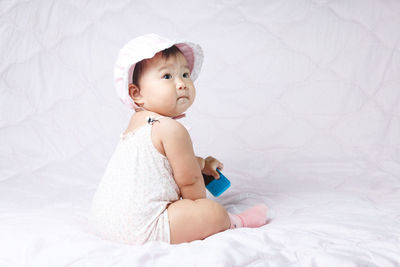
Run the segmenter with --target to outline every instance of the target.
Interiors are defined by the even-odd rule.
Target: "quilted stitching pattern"
[[[188,115],[197,155],[212,155],[224,161],[224,174],[232,181],[232,187],[221,200],[233,213],[261,198],[270,206],[273,223],[255,232],[228,232],[206,240],[216,250],[191,255],[190,261],[235,265],[263,264],[267,261],[277,265],[329,266],[358,265],[396,266],[400,261],[399,243],[400,105],[400,1],[379,0],[227,1],[21,1],[2,0],[0,4],[0,224],[1,246],[6,266],[20,266],[27,262],[43,266],[43,261],[52,266],[64,266],[91,255],[93,266],[127,262],[143,263],[149,253],[147,247],[123,251],[121,247],[93,250],[92,235],[85,235],[86,214],[91,197],[122,131],[126,127],[130,114],[114,93],[113,68],[118,51],[128,40],[143,33],[154,32],[172,39],[190,39],[202,46],[205,56],[201,73],[197,81],[197,98]],[[202,251],[204,242],[176,248],[175,254],[161,245],[153,244],[160,264],[169,263],[193,250]],[[244,254],[238,255],[226,250],[234,246]],[[63,257],[54,257],[56,249],[63,250]],[[125,257],[115,258],[115,249]],[[249,245],[253,244],[254,253],[247,251]]]
[[[194,130],[196,139],[209,140],[221,156],[232,163],[244,160],[224,148],[230,147],[233,151],[249,151],[267,157],[272,166],[279,164],[272,157],[290,161],[290,157],[320,159],[364,158],[378,165],[387,160],[396,165],[399,160],[399,87],[400,67],[398,2],[389,1],[364,3],[355,1],[347,4],[336,1],[305,1],[295,4],[277,2],[252,4],[241,2],[207,4],[203,7],[192,3],[187,9],[191,19],[185,24],[185,16],[170,18],[166,15],[175,8],[164,3],[135,5],[132,1],[101,5],[60,2],[38,4],[34,2],[3,2],[1,20],[2,45],[0,62],[2,96],[0,124],[3,143],[1,147],[2,161],[2,180],[25,171],[31,171],[57,160],[72,158],[87,150],[82,147],[95,145],[94,139],[112,138],[113,129],[123,126],[127,115],[116,104],[116,99],[112,92],[112,63],[122,42],[143,31],[138,26],[149,22],[149,11],[158,18],[147,31],[158,30],[157,25],[168,25],[169,34],[192,37],[202,43],[206,50],[205,69],[197,86],[200,93],[191,118],[200,126],[211,123],[204,119],[212,114],[211,124],[221,133],[214,137],[207,137],[207,133]],[[117,25],[133,25],[123,29],[113,38]],[[211,10],[203,13],[206,17],[196,16],[194,10]],[[31,142],[21,143],[21,136],[27,133]],[[101,134],[107,123],[108,137]],[[99,117],[107,118],[109,122],[99,121]],[[224,142],[216,141],[224,136]],[[208,145],[200,153],[208,151]]]

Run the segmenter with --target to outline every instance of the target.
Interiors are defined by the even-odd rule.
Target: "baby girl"
[[[94,196],[89,219],[89,223],[93,232],[105,239],[130,244],[142,244],[149,241],[163,241],[173,244],[202,239],[219,232],[238,227],[258,227],[266,224],[266,207],[261,203],[239,214],[229,214],[222,205],[206,197],[205,186],[202,173],[219,178],[219,174],[216,169],[223,170],[223,163],[212,157],[203,158],[195,156],[191,139],[187,130],[177,119],[184,117],[184,113],[194,102],[196,93],[193,81],[197,78],[202,64],[203,54],[199,45],[189,42],[175,42],[154,34],[148,34],[131,40],[120,51],[115,68],[115,80],[117,91],[122,102],[134,110],[127,129],[122,134]]]

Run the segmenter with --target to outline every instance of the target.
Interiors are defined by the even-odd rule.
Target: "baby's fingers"
[[[206,158],[206,162],[208,163],[210,174],[211,175],[216,179],[218,179],[220,178],[220,174],[218,173],[216,169],[218,168],[221,171],[224,167],[223,163],[216,159],[210,156]]]
[[[216,179],[219,179],[220,178],[220,174],[215,170],[212,172],[212,176]]]
[[[217,168],[221,171],[222,171],[224,167],[223,163],[219,162],[218,167]]]

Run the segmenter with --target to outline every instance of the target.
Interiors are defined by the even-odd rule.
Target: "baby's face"
[[[146,62],[144,70],[139,80],[140,88],[140,94],[142,95],[144,103],[144,108],[162,115],[172,117],[177,116],[185,112],[192,104],[195,98],[195,88],[190,76],[190,70],[183,54],[172,55],[167,59],[163,58],[161,53],[157,53],[154,57]]]

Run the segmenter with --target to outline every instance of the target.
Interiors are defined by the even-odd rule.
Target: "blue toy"
[[[203,176],[207,190],[214,196],[217,197],[219,196],[230,187],[231,183],[230,182],[219,170],[220,169],[216,169],[219,174],[220,174],[220,178],[216,179],[212,176],[211,175],[207,175],[203,173]]]

